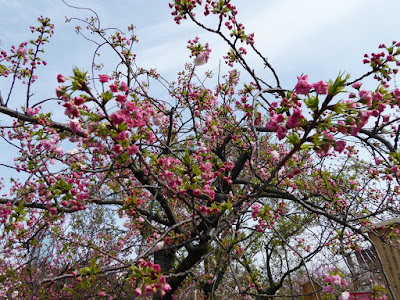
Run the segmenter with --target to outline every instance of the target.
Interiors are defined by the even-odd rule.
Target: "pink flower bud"
[[[162,123],[161,118],[160,119],[157,115],[156,117],[153,117],[153,122],[155,126],[161,126]]]
[[[146,285],[145,290],[145,294],[148,295],[153,293],[153,287],[149,285]]]
[[[57,97],[61,98],[65,93],[66,91],[66,87],[64,86],[60,86],[56,88],[56,93]]]
[[[106,75],[99,75],[99,81],[102,83],[108,82],[109,81],[109,77]]]
[[[383,117],[383,122],[387,123],[387,121],[388,123],[390,119],[390,115],[381,116]]]
[[[85,102],[85,100],[81,97],[75,97],[74,100],[74,104],[78,106],[79,106]]]
[[[167,282],[165,285],[164,283],[163,289],[165,292],[169,292],[172,288],[171,287]]]
[[[26,109],[26,111],[27,115],[31,117],[32,117],[35,113],[34,109],[33,109],[29,107]]]
[[[195,189],[194,191],[193,189],[193,195],[196,196],[200,196],[202,194],[200,190],[199,189]]]
[[[138,289],[137,287],[134,291],[135,295],[140,296],[142,295],[142,289],[138,287]]]
[[[164,243],[165,242],[161,241],[159,242],[155,245],[153,251],[154,249],[154,252],[161,250],[164,246]]]
[[[66,79],[62,74],[58,74],[57,77],[57,79],[58,83],[62,83],[66,81]]]

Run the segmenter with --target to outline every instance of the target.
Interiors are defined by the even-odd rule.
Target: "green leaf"
[[[292,134],[287,137],[287,141],[291,144],[296,145],[300,143],[301,141],[298,135],[293,133],[294,134]]]
[[[191,158],[189,152],[190,151],[185,151],[185,153],[183,157],[182,156],[182,161],[185,165],[189,166],[191,162]]]
[[[84,276],[90,273],[90,268],[86,267],[84,269],[83,267],[80,271],[80,274]]]
[[[304,102],[307,106],[309,108],[314,111],[318,109],[319,101],[318,96],[314,96],[312,97],[308,97],[308,99],[305,99]]]
[[[108,129],[106,124],[102,123],[99,126],[99,133],[104,137],[106,137],[108,134]]]
[[[121,154],[118,160],[118,162],[122,163],[128,161],[129,159],[129,154],[126,152],[125,152]]]
[[[348,74],[344,76],[343,72],[341,75],[340,73],[334,82],[332,82],[332,80],[329,81],[330,85],[329,89],[328,94],[334,96],[341,92],[343,92],[346,83],[350,77],[350,75]]]
[[[112,99],[113,95],[114,94],[110,91],[106,91],[102,93],[101,96],[102,97],[104,102],[106,102]]]
[[[301,149],[307,151],[311,150],[310,149],[310,145],[306,143],[305,143],[301,145]]]
[[[94,255],[90,262],[90,267],[91,269],[95,269],[96,265],[96,263],[97,257],[95,256]]]
[[[109,133],[111,137],[111,138],[115,138],[118,134],[118,133],[115,129],[111,129],[109,132]]]
[[[202,173],[202,171],[200,170],[198,165],[196,164],[192,166],[192,170],[195,175],[201,175]]]
[[[116,127],[121,131],[127,130],[128,128],[126,123],[124,122],[123,122]]]
[[[346,105],[343,103],[340,102],[334,105],[334,111],[339,114],[342,114],[343,113],[345,108],[346,108]]]
[[[318,146],[319,145],[321,144],[322,140],[321,135],[317,133],[315,133],[312,137],[314,145]]]
[[[71,76],[72,84],[72,90],[82,90],[82,88],[87,86],[86,83],[86,78],[87,72],[84,72],[80,70],[76,67],[74,67],[73,70],[73,76]]]

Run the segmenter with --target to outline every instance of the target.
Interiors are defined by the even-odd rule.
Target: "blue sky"
[[[256,45],[280,74],[286,88],[290,88],[296,81],[296,75],[309,74],[312,81],[326,80],[335,76],[341,71],[347,71],[356,76],[369,69],[362,65],[363,53],[376,51],[379,43],[388,43],[399,38],[400,20],[398,16],[400,4],[397,0],[337,0],[333,1],[309,0],[298,1],[294,0],[239,0],[233,2],[239,9],[238,20],[244,23],[248,32],[255,32]],[[143,66],[156,68],[171,81],[189,59],[185,41],[199,35],[202,41],[209,41],[213,51],[209,62],[203,70],[217,68],[219,60],[227,52],[227,47],[217,38],[203,32],[188,22],[178,26],[173,21],[167,1],[155,0],[68,0],[69,4],[93,8],[99,15],[104,27],[117,27],[123,29],[134,23],[140,43],[137,47],[138,63]],[[29,26],[35,23],[36,18],[40,15],[48,16],[55,24],[55,35],[47,49],[45,57],[49,64],[45,71],[38,74],[42,76],[42,82],[38,81],[35,91],[40,95],[51,85],[56,85],[55,76],[59,73],[70,74],[72,67],[76,65],[84,69],[89,69],[93,47],[74,33],[74,24],[64,22],[66,17],[85,17],[89,15],[85,11],[71,9],[63,4],[61,0],[0,0],[0,35],[1,47],[7,50],[10,45],[19,43],[30,38]],[[8,86],[0,79],[0,89],[4,92]],[[250,60],[256,67],[261,63],[250,56]]]

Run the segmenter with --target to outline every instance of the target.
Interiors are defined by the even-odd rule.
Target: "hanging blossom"
[[[209,52],[203,52],[199,54],[195,57],[194,61],[194,65],[197,66],[203,65],[207,63],[209,58]]]
[[[195,57],[194,60],[194,65],[197,66],[203,65],[207,63],[208,62],[211,51],[210,47],[209,49],[209,44],[207,43],[203,46],[199,41],[199,37],[195,37],[193,40],[189,40],[187,48],[191,51],[191,53],[190,57]]]
[[[295,89],[296,93],[305,95],[311,90],[312,86],[313,85],[308,82],[308,75],[303,75],[305,76],[297,76],[298,80],[298,82],[295,87]]]

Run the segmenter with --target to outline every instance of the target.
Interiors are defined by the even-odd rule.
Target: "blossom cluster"
[[[187,48],[191,51],[190,57],[194,57],[194,64],[195,66],[199,66],[204,64],[208,62],[211,51],[210,47],[209,49],[209,45],[207,42],[204,47],[199,41],[199,37],[195,37],[193,40],[189,40]]]
[[[37,76],[33,74],[38,65],[47,65],[47,62],[43,60],[39,55],[43,50],[43,45],[49,42],[49,38],[54,34],[54,25],[50,23],[50,19],[43,17],[39,17],[38,21],[41,25],[37,27],[31,27],[31,32],[34,33],[34,32],[38,33],[38,37],[34,40],[28,41],[32,48],[28,48],[28,42],[21,42],[18,47],[12,46],[9,54],[4,50],[0,52],[0,76],[8,77],[11,73],[15,79],[23,80],[23,83],[28,83],[28,90],[29,88],[29,84],[35,82]],[[9,65],[2,65],[4,61]]]
[[[138,267],[134,266],[132,268],[134,273],[131,277],[135,282],[141,280],[141,282],[138,287],[134,290],[135,295],[139,296],[144,295],[146,296],[159,293],[162,297],[171,290],[171,286],[166,282],[166,278],[160,274],[161,270],[159,264],[154,264],[153,262],[140,259],[139,262]]]

